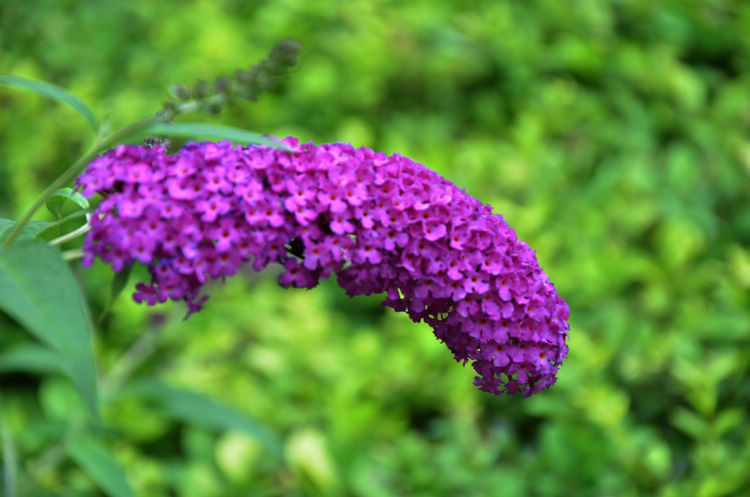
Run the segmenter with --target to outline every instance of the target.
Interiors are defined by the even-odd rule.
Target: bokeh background
[[[342,141],[415,158],[495,208],[536,251],[541,264],[571,307],[570,353],[553,388],[528,399],[494,397],[475,390],[471,367],[461,367],[425,327],[381,307],[379,297],[348,299],[332,280],[311,291],[278,289],[274,271],[239,276],[213,288],[205,310],[185,321],[181,305],[137,306],[125,291],[94,336],[105,401],[103,439],[122,465],[137,496],[701,496],[750,496],[750,3],[738,0],[440,1],[227,0],[96,2],[49,0],[4,0],[0,5],[0,72],[36,77],[68,88],[118,127],[160,109],[168,86],[228,74],[260,60],[280,37],[295,37],[304,45],[300,63],[274,93],[200,120],[317,142]],[[31,495],[101,495],[93,479],[59,452],[59,443],[85,415],[70,382],[44,365],[9,359],[9,352],[33,343],[8,317],[0,320],[0,409],[14,437],[23,477],[32,481]],[[0,217],[18,217],[44,187],[89,145],[86,124],[71,110],[26,92],[0,87]],[[111,271],[100,265],[79,273],[96,320],[106,304]],[[218,411],[193,408],[186,390],[215,400]],[[219,406],[231,407],[238,417],[229,423]]]

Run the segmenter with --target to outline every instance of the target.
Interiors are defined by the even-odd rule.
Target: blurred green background
[[[427,328],[382,308],[378,297],[348,300],[332,280],[311,291],[278,289],[274,271],[238,276],[213,288],[205,310],[185,321],[180,304],[147,309],[123,294],[96,333],[95,344],[103,383],[105,428],[99,434],[124,467],[136,495],[151,496],[744,496],[750,490],[750,3],[738,0],[438,1],[231,0],[92,2],[49,0],[4,0],[0,5],[0,71],[44,79],[70,89],[117,127],[159,110],[169,85],[229,74],[261,59],[279,38],[295,37],[305,45],[299,65],[275,92],[203,120],[318,142],[341,141],[414,158],[496,208],[537,253],[541,264],[571,308],[570,354],[553,389],[530,398],[497,398],[475,390],[471,368],[458,365]],[[59,442],[85,417],[70,381],[40,365],[0,357],[0,407],[17,450],[22,478],[33,482],[32,495],[99,495],[94,480],[59,452]],[[0,87],[0,217],[18,217],[44,187],[89,145],[86,124],[71,110],[26,92]],[[104,307],[112,272],[101,265],[79,273],[96,318]],[[179,408],[192,398],[182,390],[194,391],[236,411],[236,423],[210,422],[211,412]],[[33,341],[8,318],[1,318],[0,351],[28,347]]]

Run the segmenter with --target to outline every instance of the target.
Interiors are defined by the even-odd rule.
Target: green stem
[[[64,437],[49,448],[31,464],[31,468],[29,472],[38,479],[45,471],[58,465],[65,458],[65,439],[68,435],[67,432]]]
[[[2,438],[3,470],[3,489],[7,497],[16,497],[17,479],[17,463],[16,454],[11,437],[10,431],[6,423],[0,420],[0,438]]]
[[[226,100],[223,95],[212,95],[202,100],[197,100],[183,103],[172,110],[164,111],[152,116],[137,121],[103,138],[98,138],[89,150],[49,185],[34,202],[21,219],[13,228],[5,239],[0,245],[0,249],[7,247],[14,241],[37,210],[60,188],[66,185],[76,177],[91,160],[103,151],[144,129],[151,124],[160,121],[169,121],[177,115],[190,113],[201,109],[207,102],[221,104]]]
[[[70,250],[64,251],[61,253],[63,260],[68,261],[75,260],[83,258],[86,254],[80,249],[72,249]]]
[[[0,246],[2,248],[9,246],[15,239],[37,210],[60,188],[70,183],[93,158],[97,156],[100,152],[125,139],[151,124],[164,118],[167,116],[151,116],[131,124],[95,143],[92,147],[48,186],[34,202],[21,219],[10,232]]]
[[[201,100],[195,100],[183,103],[176,109],[175,114],[184,114],[200,110],[207,105],[220,105],[226,103],[226,97],[220,93],[215,95],[211,95]]]
[[[159,329],[151,329],[140,336],[118,360],[102,379],[100,385],[104,397],[116,391],[132,374],[143,362],[155,352],[158,347],[161,334]]]
[[[27,464],[28,472],[27,482],[22,489],[22,495],[36,495],[36,491],[40,485],[40,481],[45,473],[53,469],[65,460],[67,455],[65,449],[68,440],[82,429],[84,426],[81,422],[76,421],[70,423],[62,437],[40,455]]]
[[[73,239],[91,230],[91,224],[86,223],[75,230],[71,232],[49,241],[49,245],[54,246],[59,245]]]
[[[52,222],[37,233],[37,235],[50,229],[61,225],[73,219],[90,214],[91,208],[84,210],[78,210],[66,216],[61,218],[56,221]]]

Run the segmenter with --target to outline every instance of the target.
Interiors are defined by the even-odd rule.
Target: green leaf
[[[65,187],[58,190],[50,196],[46,203],[47,209],[59,220],[62,216],[64,203],[69,200],[76,204],[84,210],[89,208],[89,202],[83,195],[69,187]]]
[[[254,437],[275,455],[280,456],[282,444],[278,436],[246,415],[230,407],[199,393],[170,387],[156,381],[144,381],[134,382],[126,386],[125,392],[135,393],[149,402],[164,415],[175,420],[207,428],[221,430],[237,430],[242,431]]]
[[[37,373],[59,373],[64,371],[61,365],[61,358],[59,353],[52,349],[44,345],[35,343],[17,345],[6,349],[0,354],[0,372],[13,371],[19,371]]]
[[[677,407],[671,414],[671,421],[673,425],[696,440],[704,440],[710,433],[710,428],[709,423],[695,412],[682,407]]]
[[[714,430],[717,436],[721,436],[733,429],[743,424],[744,413],[742,409],[738,408],[727,408],[729,409],[722,410],[716,418],[714,422]]]
[[[133,265],[132,264],[128,264],[123,267],[121,271],[117,272],[114,276],[110,289],[110,302],[108,306],[112,304],[124,289],[126,287],[129,280]]]
[[[29,221],[22,229],[19,235],[14,241],[14,243],[25,240],[31,240],[37,237],[37,235],[43,231],[53,223],[48,221]],[[16,221],[8,219],[0,218],[0,242],[6,238],[10,231],[16,223]]]
[[[232,127],[198,123],[172,123],[156,122],[139,131],[138,135],[158,135],[173,136],[187,138],[201,138],[221,140],[229,140],[236,143],[247,144],[252,143],[266,145],[275,148],[290,150],[287,146],[258,133]]]
[[[78,285],[59,251],[40,241],[33,240],[20,242],[0,250],[0,309],[12,317],[40,340],[50,346],[60,354],[61,365],[74,383],[88,408],[94,415],[98,415],[97,376],[91,341],[91,333]]]
[[[134,495],[128,482],[126,474],[112,453],[103,445],[91,437],[84,437],[71,440],[66,446],[67,453],[97,484],[109,497],[133,497]]]
[[[0,84],[4,84],[12,86],[16,86],[27,89],[70,106],[86,119],[90,126],[95,132],[99,130],[99,123],[93,112],[79,99],[62,88],[56,85],[42,81],[11,75],[0,75]]]
[[[110,287],[110,297],[99,318],[98,322],[100,325],[110,311],[112,306],[117,298],[127,285],[131,274],[133,265],[131,264],[126,264],[119,272],[115,273],[113,280]]]

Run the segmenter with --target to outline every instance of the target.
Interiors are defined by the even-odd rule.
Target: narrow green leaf
[[[76,204],[84,210],[89,208],[89,202],[83,195],[69,187],[65,187],[56,191],[46,202],[46,206],[50,213],[54,215],[56,219],[60,219],[63,214],[63,207],[66,201],[70,201]]]
[[[196,123],[173,123],[155,122],[142,130],[137,134],[142,135],[162,135],[196,139],[201,138],[220,140],[229,140],[236,143],[247,144],[260,144],[276,148],[288,150],[287,146],[258,133],[232,127],[208,124]]]
[[[217,430],[241,430],[254,437],[266,447],[273,454],[277,456],[281,454],[282,443],[278,436],[268,429],[237,410],[199,393],[170,387],[156,381],[142,381],[129,384],[124,391],[135,393],[150,403],[164,415],[178,421]]]
[[[53,222],[47,221],[30,221],[25,225],[16,239],[16,241],[29,240],[36,238],[38,234],[45,230]],[[4,236],[0,236],[0,238],[4,238]]]
[[[4,350],[0,354],[0,372],[13,371],[19,371],[35,373],[59,373],[64,371],[61,365],[61,358],[59,353],[52,349],[44,345],[36,343],[29,343],[13,346]]]
[[[40,233],[53,223],[46,221],[29,221],[23,228],[18,236],[14,241],[14,243],[20,241],[33,239]],[[15,225],[16,221],[8,219],[0,218],[0,241],[4,240]]]
[[[0,250],[0,309],[15,319],[37,338],[50,346],[60,354],[61,365],[73,381],[92,414],[98,415],[97,381],[96,370],[91,341],[91,332],[78,286],[60,252],[41,241],[32,240],[20,242]]]
[[[126,287],[129,280],[133,265],[132,264],[128,264],[123,267],[121,271],[115,274],[110,288],[110,305],[112,304],[124,289]]]
[[[714,424],[714,430],[717,436],[721,436],[739,426],[743,423],[744,417],[744,411],[740,408],[735,407],[722,410],[716,417]]]
[[[93,112],[79,99],[62,88],[56,85],[42,81],[11,75],[0,75],[0,84],[15,86],[27,89],[70,106],[80,114],[87,121],[94,131],[99,131],[99,123]]]
[[[127,285],[131,274],[133,265],[131,264],[126,264],[120,272],[115,273],[113,280],[110,287],[110,297],[97,322],[101,325],[104,319],[110,311],[112,306],[117,298]]]
[[[125,472],[111,452],[103,445],[93,438],[87,437],[81,437],[70,441],[66,446],[67,453],[97,484],[105,494],[111,497],[134,497]]]

